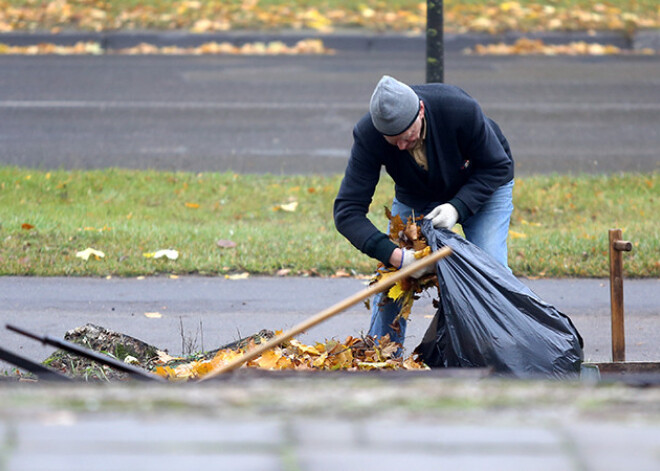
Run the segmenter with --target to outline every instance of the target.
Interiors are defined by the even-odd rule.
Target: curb
[[[27,46],[47,43],[63,46],[71,46],[79,42],[98,42],[105,51],[134,47],[144,42],[159,47],[173,46],[184,47],[196,47],[209,42],[228,42],[240,47],[247,43],[281,41],[290,47],[302,39],[321,39],[326,47],[340,51],[380,52],[395,51],[415,51],[426,50],[426,37],[422,34],[404,34],[338,31],[333,33],[324,33],[304,31],[264,32],[249,31],[212,33],[192,33],[185,31],[169,31],[165,32],[147,31],[88,32],[65,32],[54,34],[46,32],[24,32],[0,33],[0,42],[12,46]],[[660,30],[648,30],[638,32],[632,37],[621,32],[588,32],[584,31],[528,33],[514,32],[499,34],[476,33],[456,34],[446,33],[444,37],[444,48],[446,52],[459,52],[467,48],[472,48],[478,44],[486,45],[497,43],[514,44],[519,38],[539,39],[550,45],[558,45],[581,41],[615,46],[625,50],[637,50],[645,48],[660,50]]]

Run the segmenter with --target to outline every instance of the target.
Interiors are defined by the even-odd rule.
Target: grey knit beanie
[[[395,136],[401,134],[411,126],[417,117],[420,107],[420,100],[416,93],[407,85],[385,74],[378,83],[372,95],[370,103],[370,113],[372,121],[376,129],[385,136]]]

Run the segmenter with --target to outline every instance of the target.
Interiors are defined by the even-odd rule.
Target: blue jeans
[[[508,256],[507,241],[510,219],[513,208],[512,195],[514,180],[498,188],[477,212],[461,224],[467,240],[481,248],[508,269]],[[372,314],[369,335],[379,337],[389,334],[390,339],[402,345],[405,339],[406,323],[405,319],[400,319],[398,331],[392,328],[392,324],[400,310],[400,304],[386,297],[383,292],[374,296],[372,303]],[[416,215],[429,213],[433,206],[421,208],[412,208],[400,202],[394,197],[391,211],[393,216],[399,214],[405,223],[414,210]]]

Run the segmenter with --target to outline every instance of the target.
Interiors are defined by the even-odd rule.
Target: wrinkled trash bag
[[[522,378],[543,377],[557,378],[578,377],[583,356],[582,338],[569,318],[550,305],[544,302],[508,270],[475,245],[449,230],[433,228],[431,221],[423,220],[422,231],[433,251],[448,245],[452,250],[452,254],[439,261],[436,267],[438,277],[440,300],[438,310],[421,343],[415,350],[429,367],[489,367],[498,375]]]

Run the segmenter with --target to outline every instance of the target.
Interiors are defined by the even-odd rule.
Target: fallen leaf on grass
[[[197,203],[187,202],[185,204],[186,207],[193,209],[197,209],[201,206]]]
[[[30,230],[34,228],[35,226],[28,223],[23,223],[21,227],[24,230]]]
[[[86,261],[90,258],[90,256],[94,257],[94,259],[99,260],[105,257],[105,254],[101,251],[92,248],[88,248],[84,250],[77,252],[76,255],[77,258],[80,258]]]
[[[513,239],[526,238],[527,236],[527,234],[519,232],[513,231],[514,230],[509,230],[509,236]]]
[[[528,225],[538,227],[542,227],[542,224],[537,222],[530,222],[524,219],[521,219],[520,222],[524,225]]]
[[[165,249],[150,253],[143,253],[144,258],[153,258],[157,259],[159,258],[166,257],[171,260],[175,260],[178,259],[179,255],[178,251],[170,249]]]
[[[223,248],[233,248],[237,247],[237,243],[233,241],[224,239],[219,239],[216,243],[218,247]]]
[[[299,203],[297,201],[293,201],[293,202],[285,204],[276,205],[273,209],[276,211],[278,211],[295,212],[297,208]]]

